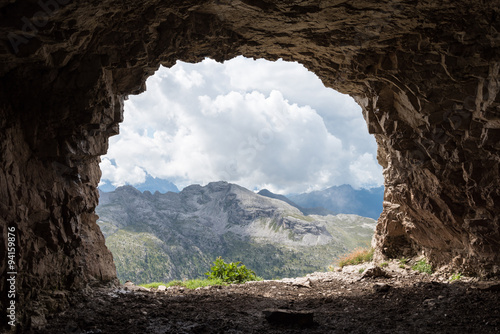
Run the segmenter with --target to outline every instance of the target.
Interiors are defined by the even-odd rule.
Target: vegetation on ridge
[[[106,245],[113,254],[118,278],[123,282],[130,280],[138,284],[157,282],[185,281],[189,279],[202,279],[214,260],[219,256],[231,262],[241,261],[265,279],[302,276],[315,271],[325,271],[334,257],[364,245],[371,240],[376,222],[372,219],[353,215],[305,216],[297,209],[280,200],[261,196],[242,187],[224,182],[215,182],[205,186],[189,186],[179,193],[156,194],[142,193],[129,186],[120,188],[103,196],[96,212],[100,217],[98,223],[106,239]]]
[[[167,283],[160,282],[156,282],[145,284],[139,285],[146,288],[152,288],[157,289],[161,284],[167,287],[173,287],[175,286],[180,287],[184,287],[190,289],[195,289],[200,287],[213,286],[222,286],[228,284],[219,279],[193,279],[184,281],[178,280],[174,280]]]
[[[356,248],[351,252],[347,254],[346,254],[337,260],[336,264],[341,268],[348,265],[355,265],[360,264],[366,262],[371,262],[373,258],[373,255],[374,251],[371,247],[370,249],[364,248]]]
[[[206,279],[195,279],[182,281],[178,280],[173,280],[168,283],[156,282],[139,285],[148,288],[153,288],[157,289],[161,284],[167,287],[174,287],[172,286],[184,287],[190,289],[195,289],[199,287],[218,285],[224,285],[238,283],[244,283],[250,281],[258,281],[263,279],[255,275],[255,272],[247,268],[239,262],[234,262],[227,263],[219,256],[214,262],[210,271],[205,274],[209,277]]]

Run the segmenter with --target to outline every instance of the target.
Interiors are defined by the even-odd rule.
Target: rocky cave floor
[[[360,266],[345,267],[342,272],[315,273],[302,278],[258,282],[220,287],[199,288],[195,290],[173,287],[161,292],[156,290],[144,291],[136,286],[91,289],[70,298],[68,307],[63,312],[47,317],[46,326],[32,333],[365,333],[500,333],[500,281],[465,278],[450,283],[448,275],[428,275],[401,268],[394,262],[384,269],[367,269],[360,273]],[[386,273],[392,277],[383,277]]]

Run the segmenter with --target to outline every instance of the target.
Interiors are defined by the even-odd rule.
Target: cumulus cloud
[[[120,135],[110,139],[110,150],[102,159],[103,179],[115,185],[138,184],[144,181],[146,174],[172,181],[180,188],[194,183],[205,184],[212,181],[225,180],[253,189],[267,188],[273,191],[285,193],[313,190],[346,183],[358,188],[382,185],[381,168],[374,158],[376,150],[375,140],[368,134],[359,106],[349,97],[324,87],[318,78],[299,64],[281,61],[271,62],[238,57],[223,64],[207,59],[198,64],[178,63],[170,69],[161,67],[156,74],[148,79],[146,93],[131,97],[125,104],[125,118],[120,129]]]
[[[102,180],[106,180],[110,182],[113,186],[121,186],[127,184],[139,184],[145,182],[146,174],[143,169],[137,166],[132,166],[128,168],[130,166],[116,166],[109,158],[103,158],[100,165],[102,173]]]

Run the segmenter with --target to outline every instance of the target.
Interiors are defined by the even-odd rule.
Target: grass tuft
[[[449,277],[450,282],[457,281],[461,279],[463,277],[461,273],[454,273],[456,274],[452,274],[450,278]]]
[[[357,248],[350,253],[349,253],[343,256],[337,261],[337,265],[342,268],[343,267],[349,265],[355,265],[360,264],[366,262],[371,262],[373,258],[373,256],[374,250],[370,248],[371,249],[361,248]]]
[[[414,265],[412,267],[413,270],[418,271],[422,273],[432,274],[432,266],[425,260],[427,259],[421,259]]]
[[[139,286],[148,288],[152,288],[157,289],[161,285],[168,287],[178,286],[179,287],[184,287],[190,289],[195,289],[199,287],[214,286],[218,285],[221,286],[228,284],[220,279],[193,279],[189,280],[182,281],[178,280],[171,281],[167,283],[159,282],[155,282],[147,284],[143,284]]]
[[[144,287],[150,289],[157,289],[158,287],[158,286],[162,285],[166,285],[165,283],[161,282],[153,282],[151,283],[145,284],[141,284],[138,286]]]

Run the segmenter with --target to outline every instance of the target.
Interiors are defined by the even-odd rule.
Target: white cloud
[[[111,161],[107,158],[103,158],[100,165],[102,172],[102,179],[110,181],[111,184],[115,186],[121,186],[127,183],[132,184],[139,184],[145,181],[146,175],[143,169],[137,166],[133,166],[132,168],[128,168],[120,166],[113,165]]]
[[[354,176],[353,186],[357,187],[368,186],[380,186],[383,182],[383,178],[379,170],[380,169],[373,155],[368,153],[364,153],[358,157],[350,163],[349,168],[350,174]]]
[[[381,168],[373,157],[376,153],[376,142],[368,133],[359,107],[351,98],[324,87],[316,76],[297,63],[258,61],[239,57],[221,64],[208,59],[198,64],[178,63],[170,69],[162,68],[147,81],[147,92],[137,96],[131,96],[125,105],[125,119],[121,126],[120,135],[110,139],[110,149],[102,161],[103,178],[118,186],[124,183],[137,184],[143,182],[146,172],[156,177],[169,179],[181,188],[193,183],[205,183],[223,179],[253,189],[266,188],[281,192],[298,192],[347,183],[357,187],[376,186],[382,183]]]
[[[193,87],[194,86],[200,86],[204,81],[202,75],[198,72],[194,70],[190,71],[189,73],[185,71],[183,67],[176,67],[172,72],[174,76],[176,82],[180,84],[185,88],[189,89]]]

